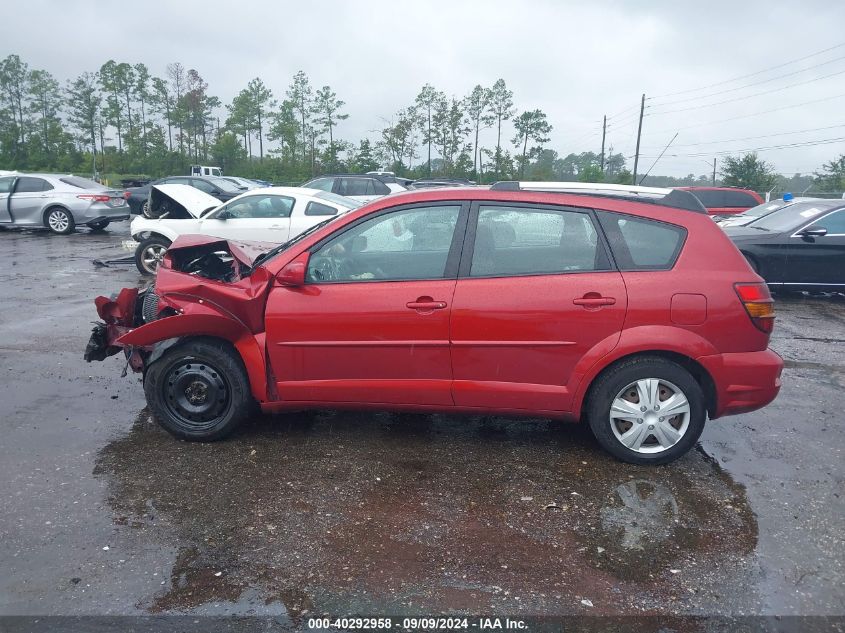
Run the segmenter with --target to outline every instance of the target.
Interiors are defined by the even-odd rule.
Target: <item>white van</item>
[[[195,165],[191,165],[191,171],[189,175],[194,176],[218,176],[218,177],[222,175],[222,169],[219,167],[207,166]]]

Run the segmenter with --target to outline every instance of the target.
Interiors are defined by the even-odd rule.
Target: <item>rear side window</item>
[[[392,192],[386,184],[379,180],[373,178],[372,183],[375,196],[376,195],[386,195]]]
[[[16,193],[45,191],[53,189],[53,188],[45,179],[30,177],[21,177],[18,182],[16,189]]]
[[[744,208],[749,208],[760,204],[753,196],[746,192],[740,191],[723,191],[724,199],[723,207]]]
[[[725,199],[723,191],[715,190],[693,190],[692,192],[706,208],[715,208],[728,206],[724,204]]]
[[[346,196],[361,196],[376,195],[373,181],[369,179],[357,178],[341,178],[337,192],[338,194]]]
[[[333,207],[313,201],[310,201],[305,208],[305,216],[332,216],[337,214],[337,210]]]
[[[493,206],[482,205],[479,210],[470,273],[471,277],[494,276],[511,276],[549,274],[608,269],[598,239],[597,232],[588,214],[574,211],[555,210],[546,208]]]
[[[597,214],[619,268],[624,271],[647,270],[667,270],[673,268],[686,237],[686,228],[662,222],[621,214],[601,211]]]

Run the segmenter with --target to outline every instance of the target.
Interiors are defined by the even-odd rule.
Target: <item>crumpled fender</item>
[[[253,396],[260,402],[267,402],[267,376],[263,346],[244,324],[231,316],[217,311],[214,306],[204,303],[181,304],[181,314],[164,317],[134,329],[121,336],[114,342],[118,345],[148,347],[165,340],[186,337],[207,336],[219,338],[230,341],[241,356],[248,375]]]

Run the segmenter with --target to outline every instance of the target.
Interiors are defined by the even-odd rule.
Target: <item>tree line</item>
[[[302,70],[296,73],[283,93],[277,94],[259,77],[254,78],[226,105],[212,93],[199,71],[176,62],[167,65],[163,76],[154,76],[145,64],[108,61],[95,71],[86,71],[63,85],[47,70],[31,68],[16,54],[0,60],[0,169],[7,169],[157,177],[186,172],[190,164],[213,164],[223,167],[225,173],[262,178],[276,182],[299,182],[319,174],[345,171],[362,172],[385,168],[407,177],[467,178],[481,182],[512,178],[539,180],[632,182],[625,157],[609,146],[604,156],[596,152],[560,154],[547,146],[553,126],[541,109],[520,110],[503,78],[489,86],[475,85],[462,99],[425,84],[410,104],[385,118],[369,139],[345,140],[341,124],[349,118],[345,103],[328,84],[318,88]],[[720,174],[724,183],[764,190],[778,178],[771,166],[750,155],[724,158]],[[815,177],[818,186],[831,190],[843,188],[844,156],[827,164]],[[711,184],[706,176],[678,179],[650,175],[644,184]]]
[[[595,178],[596,173],[613,181],[625,175],[625,157],[609,152],[600,171],[601,156],[591,152],[560,157],[545,145],[553,128],[545,113],[538,109],[519,111],[504,78],[487,87],[477,85],[464,97],[449,96],[427,83],[411,103],[385,119],[372,136],[354,142],[343,137],[338,128],[349,116],[345,103],[328,84],[317,88],[303,71],[296,72],[283,94],[277,96],[261,78],[253,78],[227,105],[209,92],[209,86],[198,71],[176,62],[167,65],[164,77],[154,76],[145,64],[108,61],[95,71],[87,71],[63,85],[47,70],[32,69],[16,54],[0,60],[0,168],[106,174],[164,175],[185,172],[190,164],[209,163],[222,166],[226,172],[291,183],[324,173],[385,168],[410,177],[450,177],[490,181],[507,177]],[[504,125],[509,123],[515,133],[508,139]]]

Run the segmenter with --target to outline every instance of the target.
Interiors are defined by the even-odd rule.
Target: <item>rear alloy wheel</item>
[[[75,225],[75,221],[69,211],[60,207],[55,207],[48,210],[45,217],[45,224],[52,232],[65,235],[74,231]]]
[[[87,226],[93,231],[100,231],[104,229],[109,225],[110,221],[108,220],[102,220],[102,221],[90,223]]]
[[[194,340],[172,348],[149,367],[143,380],[147,402],[160,424],[172,434],[183,439],[197,441],[213,441],[227,436],[249,415],[253,402],[247,377],[241,359],[226,342],[209,340]]]
[[[142,241],[136,249],[135,256],[135,261],[137,269],[143,274],[148,275],[155,275],[160,264],[171,242],[165,238],[154,236]]]
[[[706,416],[702,389],[688,371],[676,363],[660,358],[631,359],[615,367],[599,379],[592,391],[588,411],[590,425],[597,439],[604,448],[623,461],[640,464],[657,464],[670,462],[687,452],[695,443],[703,430]]]

